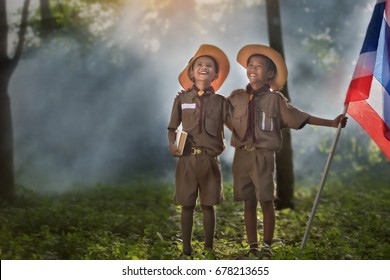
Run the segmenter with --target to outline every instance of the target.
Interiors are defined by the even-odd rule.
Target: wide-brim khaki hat
[[[209,56],[213,58],[218,64],[218,78],[211,83],[211,85],[216,92],[220,88],[227,77],[230,69],[230,64],[228,59],[226,55],[222,50],[217,47],[213,45],[207,44],[202,44],[199,48],[195,54],[190,60],[188,64],[180,74],[179,77],[179,82],[184,89],[191,88],[194,84],[189,75],[189,70],[191,69],[192,65],[196,59],[202,56]]]
[[[269,84],[272,90],[277,90],[283,87],[286,82],[287,78],[288,70],[287,72],[287,67],[283,58],[278,52],[271,48],[267,46],[258,44],[249,44],[240,49],[237,56],[237,60],[246,70],[248,60],[252,55],[259,54],[266,56],[272,60],[276,66],[277,70],[276,76],[273,79],[269,80]]]

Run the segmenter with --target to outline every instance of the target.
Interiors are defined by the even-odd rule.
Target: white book
[[[184,148],[186,141],[188,133],[184,131],[180,130],[177,130],[176,133],[176,145],[178,150],[177,153],[178,155],[182,155],[183,153]]]

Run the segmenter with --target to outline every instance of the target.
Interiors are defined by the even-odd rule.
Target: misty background
[[[89,184],[124,184],[136,178],[162,178],[173,183],[176,160],[169,155],[167,144],[167,126],[174,97],[181,89],[177,77],[200,45],[204,43],[215,44],[224,50],[230,59],[231,70],[227,80],[218,92],[226,96],[235,89],[244,87],[247,83],[245,71],[235,60],[238,51],[242,46],[253,43],[268,44],[265,1],[261,0],[234,1],[228,0],[152,1],[131,0],[127,1],[105,1],[101,4],[85,5],[67,30],[60,30],[61,35],[45,41],[39,39],[31,26],[24,55],[11,81],[9,92],[11,98],[15,148],[16,183],[37,191],[61,191]],[[284,50],[289,73],[288,84],[292,104],[304,111],[323,118],[334,118],[343,111],[343,102],[376,0],[280,0]],[[292,131],[292,141],[294,152],[294,169],[297,180],[318,184],[336,129],[308,126],[299,131]],[[362,153],[359,147],[370,149],[374,161],[383,161],[380,151],[351,117],[347,127],[342,132],[338,150],[353,152],[347,157],[340,155],[335,157],[335,168],[352,168],[356,166]],[[16,35],[22,1],[7,1],[11,45]],[[229,177],[233,149],[229,146],[230,132],[226,131],[227,147],[221,158],[225,176]],[[30,24],[40,19],[37,13],[39,1],[35,0],[30,8]],[[74,14],[67,12],[71,21]],[[52,1],[54,7],[60,1]]]

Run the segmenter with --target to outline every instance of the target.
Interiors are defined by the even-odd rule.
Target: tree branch
[[[0,61],[4,61],[7,59],[7,55],[8,35],[8,26],[7,21],[6,4],[6,0],[0,0]]]
[[[20,27],[18,35],[18,43],[16,48],[14,57],[13,57],[11,62],[12,64],[12,72],[14,71],[20,59],[23,49],[24,42],[25,40],[25,36],[27,29],[28,9],[29,11],[30,0],[25,0],[24,2]]]

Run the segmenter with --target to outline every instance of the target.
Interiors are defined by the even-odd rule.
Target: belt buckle
[[[242,147],[244,151],[250,152],[255,150],[256,148],[250,145],[246,145]]]
[[[199,148],[191,148],[191,155],[200,155],[202,152],[203,151]]]

